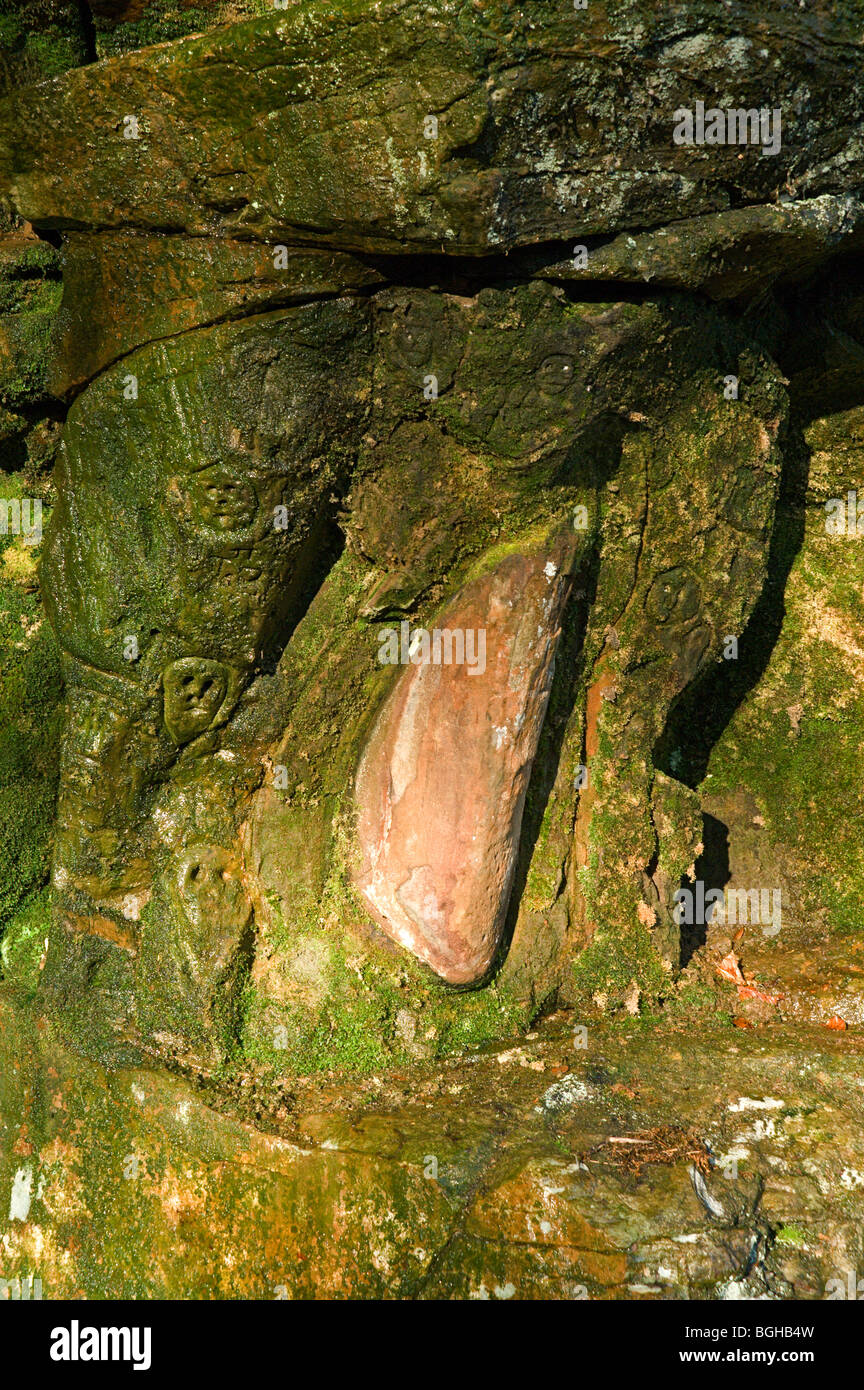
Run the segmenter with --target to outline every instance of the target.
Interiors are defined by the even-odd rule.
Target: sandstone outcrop
[[[128,1098],[90,1104],[101,1075],[165,1088],[166,1115],[193,1082],[231,1154],[245,1152],[231,1118],[292,1144],[330,1144],[327,1124],[294,1125],[291,1106],[322,1072],[355,1079],[480,1053],[549,1016],[664,1018],[669,1040],[692,1017],[756,1028],[779,1016],[815,1026],[860,1023],[853,953],[860,946],[857,755],[864,729],[858,636],[864,573],[852,536],[826,532],[824,506],[862,487],[864,360],[864,25],[859,4],[614,0],[572,4],[298,0],[285,8],[204,4],[205,33],[163,2],[47,7],[64,52],[23,80],[37,46],[17,27],[0,100],[0,496],[7,522],[28,499],[44,506],[45,538],[0,533],[0,1005],[26,1037],[31,1080],[50,1066],[30,1032],[45,1015],[61,1056],[88,1058],[79,1098],[95,1128],[129,1124]],[[409,1173],[406,1188],[452,1247],[450,1275],[403,1260],[388,1286],[364,1266],[347,1291],[506,1288],[510,1248],[471,1263],[512,1194],[527,1223],[548,1153],[532,1130],[532,1160],[451,1222],[450,1198]],[[595,1234],[583,1192],[567,1198],[553,1257],[560,1281],[619,1293],[633,1283],[632,1248],[674,1241],[680,1221]],[[717,922],[682,932],[675,895],[693,881],[745,891],[763,881],[783,893],[784,933],[749,946],[764,987],[713,967],[741,947]],[[786,1208],[760,1230],[760,1291],[813,1290],[821,1264],[771,1256]],[[703,1264],[676,1267],[675,1290],[711,1289],[742,1274],[709,1240]],[[384,1180],[315,1152],[307,1182],[348,1194]],[[2,1112],[23,1146],[27,1093],[7,1080]],[[39,1163],[71,1140],[39,1117]],[[672,1124],[647,1103],[626,1132]],[[175,1289],[178,1275],[159,1257],[151,1288]],[[758,1224],[750,1188],[727,1218]],[[556,1065],[544,1044],[517,1066]],[[73,1276],[92,1293],[105,1288],[91,1269]],[[578,1143],[606,1142],[591,1120]],[[94,1210],[99,1182],[78,1174]]]

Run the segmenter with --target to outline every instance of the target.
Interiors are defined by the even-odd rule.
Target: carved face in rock
[[[288,930],[306,930],[321,912],[335,811],[353,787],[358,840],[348,848],[366,915],[333,929],[341,939],[357,927],[366,947],[407,972],[409,953],[450,985],[481,985],[501,959],[508,921],[516,921],[507,964],[520,938],[521,904],[568,929],[590,827],[578,827],[573,775],[599,737],[582,716],[601,724],[610,767],[592,761],[590,790],[604,806],[604,847],[613,865],[652,863],[650,754],[672,701],[716,646],[718,633],[737,631],[758,583],[763,542],[724,512],[737,475],[752,471],[757,503],[771,511],[774,480],[757,411],[721,398],[706,429],[704,399],[719,368],[702,327],[644,306],[570,303],[563,290],[534,284],[457,296],[430,290],[388,290],[364,303],[329,304],[259,316],[139,351],[139,401],[156,403],[156,419],[127,418],[109,371],[73,405],[63,486],[85,524],[59,532],[62,640],[90,669],[110,669],[131,619],[142,629],[142,660],[128,676],[154,695],[143,723],[166,751],[162,765],[144,758],[140,843],[154,865],[154,901],[166,901],[164,936],[150,946],[144,920],[141,950],[163,959],[174,936],[196,960],[250,960],[233,927],[223,950],[209,938],[251,911],[234,871],[218,857],[186,862],[187,845],[199,842],[253,846],[242,871],[255,907],[275,901]],[[483,638],[485,665],[412,661],[390,679],[376,662],[380,623],[396,621],[388,605],[425,630]],[[679,359],[676,391],[660,396],[666,415],[644,428],[662,369],[655,342],[661,321]],[[286,768],[286,785],[272,782],[248,801],[259,766]],[[550,993],[565,975],[559,938],[546,951]],[[704,339],[708,358],[694,387],[687,358],[698,361]],[[271,981],[292,968],[276,943]],[[209,825],[206,809],[222,801],[227,824]],[[347,543],[339,555],[327,532],[338,521]],[[272,1002],[252,971],[250,986],[258,1004]],[[639,923],[640,885],[624,914]],[[267,632],[273,635],[272,664],[260,659]],[[603,631],[614,624],[618,645],[606,652]],[[285,507],[285,530],[272,525],[276,506]],[[423,394],[429,375],[438,380],[438,396]],[[242,717],[216,739],[242,702]],[[596,901],[608,885],[595,870]],[[682,554],[682,515],[691,533]],[[601,660],[604,695],[595,699]],[[168,775],[179,756],[184,777]]]
[[[224,532],[248,528],[255,520],[259,512],[259,503],[255,488],[249,480],[238,476],[223,465],[213,464],[193,475],[186,485],[195,511],[205,525]]]
[[[163,672],[164,710],[165,724],[176,744],[184,743],[227,719],[236,696],[238,682],[236,673],[222,663],[189,656],[174,663]]]
[[[97,671],[112,671],[136,683],[155,685],[166,665],[196,651],[241,670],[272,654],[304,609],[299,597],[320,563],[321,535],[363,411],[366,306],[337,300],[227,324],[140,347],[122,365],[104,371],[71,408],[64,433],[60,510],[46,549],[45,574],[52,620],[63,648]],[[123,378],[133,371],[139,387],[134,403],[123,397]],[[127,638],[135,637],[139,658],[132,665],[123,657]],[[168,727],[181,717],[171,692]],[[276,508],[283,508],[285,525],[276,525]]]
[[[202,1059],[222,1056],[234,1029],[239,986],[248,949],[247,928],[253,914],[238,853],[220,844],[196,839],[193,831],[177,851],[165,873],[157,877],[150,919],[143,926],[135,965],[138,1024],[157,1046],[170,1048],[174,1055]]]
[[[179,866],[177,879],[180,898],[189,921],[199,930],[212,930],[216,924],[231,940],[248,919],[250,910],[249,902],[236,856],[219,846],[195,845],[190,848]]]

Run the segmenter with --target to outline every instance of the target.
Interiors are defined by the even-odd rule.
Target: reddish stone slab
[[[548,701],[563,608],[567,598],[572,539],[564,535],[541,553],[509,555],[491,572],[471,582],[437,620],[429,638],[430,656],[418,649],[382,709],[360,764],[356,784],[361,862],[355,879],[369,910],[384,931],[453,985],[480,981],[493,962],[501,940],[516,860],[525,798]],[[466,651],[474,663],[447,661],[446,639],[441,639],[437,662],[434,632],[463,633]]]

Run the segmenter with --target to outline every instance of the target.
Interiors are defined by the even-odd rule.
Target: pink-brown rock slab
[[[567,596],[572,542],[564,536],[539,553],[509,555],[494,570],[471,582],[438,618],[431,632],[428,659],[412,629],[412,658],[383,707],[363,755],[356,780],[360,858],[355,880],[370,912],[384,931],[452,985],[476,983],[489,971],[500,945],[517,856],[524,803],[549,697],[561,617]],[[435,661],[434,631],[461,634],[474,663],[448,661],[444,641]]]

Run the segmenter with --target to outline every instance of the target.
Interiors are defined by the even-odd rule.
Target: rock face
[[[115,1038],[201,1062],[322,1026],[328,998],[344,996],[345,925],[388,981],[401,969],[369,918],[450,985],[485,980],[507,933],[513,938],[503,977],[517,1002],[565,987],[572,957],[600,931],[596,950],[615,958],[607,937],[624,921],[638,979],[675,961],[672,893],[698,842],[698,816],[680,800],[662,810],[650,755],[677,697],[744,624],[761,586],[779,477],[778,433],[787,410],[777,367],[709,307],[672,304],[576,304],[542,278],[512,287],[472,286],[472,293],[375,287],[238,318],[172,333],[134,349],[134,323],[95,348],[106,364],[68,410],[43,576],[48,611],[64,653],[68,709],[55,854],[56,925],[43,982],[67,1008],[94,999],[100,1049]],[[229,888],[218,916],[233,940],[226,980],[191,961],[188,900],[174,888],[191,844],[238,865],[255,921],[235,912]],[[379,660],[387,630],[413,620],[416,629],[484,633],[486,667],[412,666],[393,690],[392,668]],[[321,971],[310,993],[290,975],[310,930]],[[413,976],[412,1010],[455,1012],[455,999],[436,999],[422,973]],[[340,268],[298,251],[287,274],[290,285]],[[743,396],[726,400],[721,386],[731,364],[742,374]],[[357,860],[361,902],[345,891]],[[62,364],[76,340],[62,324]],[[163,311],[146,302],[148,330]],[[363,1003],[349,987],[349,1016]]]
[[[559,1017],[532,1039],[441,1066],[414,1069],[410,1088],[402,1077],[301,1084],[290,1098],[273,1097],[254,1125],[183,1079],[149,1067],[105,1071],[65,1047],[61,1036],[8,989],[0,995],[0,1108],[6,1128],[0,1154],[0,1191],[16,1194],[14,1219],[4,1220],[2,1276],[18,1298],[40,1280],[42,1299],[219,1299],[714,1300],[844,1298],[862,1258],[861,1198],[853,1177],[860,1163],[860,1041],[821,1029],[744,1033],[721,1027],[593,1027],[590,1057],[573,1051],[573,1033]]]
[[[3,535],[2,709],[17,712],[0,738],[0,845],[12,868],[0,890],[4,968],[96,1063],[133,1068],[170,1063],[252,1113],[298,1076],[433,1062],[511,1033],[552,1008],[719,1007],[708,934],[682,943],[673,906],[683,878],[719,876],[717,824],[733,833],[729,881],[782,870],[802,951],[808,923],[855,938],[863,876],[848,839],[859,805],[851,785],[820,862],[818,903],[793,818],[824,816],[833,738],[850,768],[860,741],[859,560],[823,532],[821,506],[860,485],[860,404],[864,382],[861,32],[858,6],[636,1],[571,6],[306,0],[239,24],[214,4],[214,31],[138,50],[130,27],[168,19],[165,5],[96,6],[96,39],[119,55],[7,95],[0,108],[4,299],[0,319],[0,420],[10,501],[36,494],[53,504],[40,558],[45,625],[28,547]],[[755,112],[751,141],[679,140],[681,112]],[[435,660],[434,633],[474,638],[467,661]],[[465,1239],[487,1240],[493,1209],[475,1212]],[[41,889],[54,819],[51,911]],[[797,690],[793,652],[806,659],[807,691]],[[619,1285],[624,1253],[604,1248]],[[62,662],[63,741],[56,751]]]
[[[805,18],[743,10],[735,23],[695,5],[682,18],[661,5],[553,14],[450,2],[434,15],[403,3],[333,9],[317,2],[93,65],[9,100],[0,114],[0,163],[17,215],[63,241],[64,283],[43,378],[67,411],[42,571],[46,608],[63,654],[66,714],[54,856],[54,917],[40,985],[98,1056],[164,1055],[187,1066],[353,1064],[359,1034],[385,1051],[427,1034],[445,1049],[464,1027],[492,1031],[587,982],[611,999],[662,995],[679,960],[673,894],[701,844],[699,798],[674,775],[673,721],[756,611],[770,568],[775,511],[802,441],[782,362],[790,335],[783,285],[860,243],[857,136],[863,103],[854,31],[841,23],[822,38]],[[741,147],[678,143],[679,111],[711,97],[705,77],[743,109],[765,107],[778,140]],[[388,629],[484,633],[487,665],[410,664],[399,674],[378,659]],[[139,19],[116,11],[96,27]],[[445,985],[481,985],[470,999]]]
[[[7,173],[25,216],[53,227],[131,228],[335,245],[343,248],[481,255],[552,241],[601,236],[773,201],[781,189],[794,200],[854,194],[861,181],[862,159],[856,131],[863,112],[856,33],[824,5],[800,15],[780,2],[739,5],[734,20],[700,0],[672,12],[663,0],[630,0],[583,10],[447,0],[433,12],[396,0],[335,6],[314,0],[262,19],[75,71],[49,91],[25,94],[26,116],[13,107],[6,122]],[[676,112],[697,104],[782,112],[781,146],[765,157],[761,137],[747,149],[714,139],[691,145],[675,143]],[[836,233],[826,225],[822,244]]]
[[[453,984],[471,984],[487,974],[500,944],[517,857],[524,803],[551,688],[554,659],[569,582],[563,563],[576,546],[560,542],[535,555],[507,557],[488,575],[474,581],[440,616],[432,632],[382,634],[381,657],[402,638],[409,666],[385,705],[363,755],[357,776],[358,840],[364,858],[357,884],[383,930]]]

